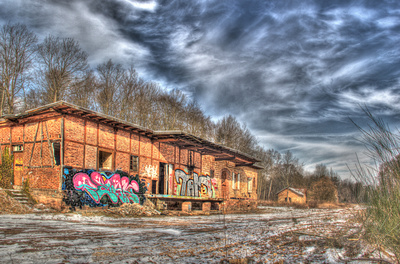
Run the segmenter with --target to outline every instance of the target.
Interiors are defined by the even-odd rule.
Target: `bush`
[[[318,206],[318,202],[314,200],[311,200],[307,202],[308,206],[308,207],[314,209],[312,208],[317,208]]]
[[[14,174],[13,173],[13,162],[14,160],[13,155],[10,154],[9,148],[6,147],[2,152],[0,170],[0,187],[7,189],[10,189],[12,186],[12,182]]]
[[[30,190],[29,178],[28,178],[24,180],[23,185],[22,191],[24,192],[28,199],[31,204],[35,204],[37,203],[35,199],[32,196]]]
[[[309,196],[310,200],[313,200],[321,202],[336,202],[337,200],[337,191],[335,186],[333,182],[327,177],[322,177],[321,179],[314,183],[313,183],[309,192]]]
[[[362,216],[365,233],[365,238],[371,242],[392,252],[395,256],[398,262],[400,262],[400,164],[399,159],[400,155],[400,134],[391,132],[389,127],[380,119],[376,118],[367,110],[364,110],[372,123],[367,130],[358,127],[362,133],[362,139],[367,149],[368,153],[377,165],[375,168],[361,166],[359,162],[356,170],[352,172],[354,176],[366,186],[365,191],[367,196],[365,200],[367,207],[365,212]]]

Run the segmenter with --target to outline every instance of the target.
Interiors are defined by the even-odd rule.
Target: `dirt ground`
[[[349,260],[360,260],[377,253],[373,249],[365,246],[359,238],[360,225],[352,219],[357,208],[333,209],[298,209],[279,207],[261,207],[262,212],[255,214],[196,216],[124,218],[115,218],[99,216],[87,217],[78,213],[64,214],[46,214],[0,215],[0,263],[356,263]]]

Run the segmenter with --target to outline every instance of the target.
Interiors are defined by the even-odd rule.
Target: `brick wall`
[[[22,143],[23,141],[23,136],[24,128],[21,124],[20,126],[13,127],[12,130],[12,142],[16,143],[19,142],[17,143]]]
[[[130,152],[130,133],[127,131],[122,130],[118,130],[117,132],[116,145],[116,149],[117,151]]]
[[[40,189],[59,190],[60,186],[60,166],[56,166],[53,168],[34,168],[28,169],[27,168],[26,173],[24,178],[30,177],[29,178],[30,187],[34,189]]]
[[[10,127],[4,127],[0,128],[0,143],[9,143],[10,141]]]
[[[76,117],[70,116],[65,116],[64,120],[64,130],[65,140],[69,142],[69,140],[81,143],[84,143],[85,131],[85,124],[84,120],[81,119]]]
[[[86,143],[92,145],[97,145],[97,133],[98,129],[97,128],[98,126],[99,125],[94,122],[88,121],[86,121]]]
[[[175,147],[165,143],[160,143],[160,159],[166,163],[174,164],[175,163],[175,157],[174,155],[175,151]]]
[[[112,170],[120,169],[133,174],[138,173],[130,171],[130,161],[131,155],[139,156],[139,176],[145,180],[148,193],[151,193],[152,181],[158,179],[160,162],[173,165],[173,170],[180,169],[186,170],[189,162],[189,152],[192,156],[192,161],[195,166],[194,171],[199,175],[211,175],[211,171],[214,171],[214,178],[216,197],[221,197],[221,172],[225,169],[228,173],[229,198],[256,199],[257,170],[246,167],[235,167],[234,163],[227,161],[220,161],[216,162],[213,156],[205,155],[177,147],[167,143],[153,142],[148,137],[122,129],[116,129],[108,125],[99,123],[89,119],[67,115],[64,118],[64,165],[78,169],[98,169],[98,157],[99,151],[105,151],[113,154]],[[34,188],[51,189],[56,190],[60,188],[61,166],[53,166],[52,142],[61,142],[61,115],[54,113],[49,113],[44,115],[27,118],[23,120],[24,124],[11,127],[0,127],[0,143],[2,148],[9,144],[11,134],[13,143],[25,141],[24,145],[25,149],[23,155],[24,175],[31,177]],[[240,174],[240,181],[235,189],[232,188],[232,173]],[[175,177],[171,177],[172,181],[168,190],[176,192],[177,185]],[[252,192],[248,188],[248,179],[253,179]],[[37,167],[46,166],[51,168],[27,168],[30,159],[31,165]]]
[[[113,128],[103,124],[100,124],[98,133],[99,135],[99,142],[98,140],[99,147],[103,148],[112,149],[113,151],[114,147],[115,139],[114,130]]]

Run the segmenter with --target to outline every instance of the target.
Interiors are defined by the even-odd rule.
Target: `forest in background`
[[[260,145],[256,138],[245,125],[241,123],[232,115],[228,115],[216,122],[206,115],[197,102],[178,89],[169,90],[152,81],[146,80],[140,77],[133,66],[125,67],[109,59],[92,68],[88,63],[88,54],[82,49],[77,41],[71,38],[62,38],[49,35],[41,43],[34,33],[22,24],[5,24],[0,31],[0,69],[1,73],[0,92],[0,115],[17,113],[61,100],[128,121],[153,130],[180,130],[251,155],[261,160],[258,164],[264,168],[259,172],[257,193],[260,200],[275,200],[277,192],[286,187],[307,188],[314,199],[321,201],[335,201],[336,194],[341,202],[356,202],[363,198],[365,186],[358,182],[354,182],[348,179],[341,179],[339,175],[322,164],[317,165],[313,173],[304,170],[304,165],[289,151],[281,153],[273,149],[267,149]]]

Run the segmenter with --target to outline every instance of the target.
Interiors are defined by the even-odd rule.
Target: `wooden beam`
[[[175,142],[179,140],[175,138],[166,138],[164,139],[157,139],[153,141],[156,142],[162,142],[160,143],[167,142]]]
[[[236,166],[235,167],[250,166],[254,165],[252,164],[254,163],[238,163],[234,165]]]
[[[233,160],[237,157],[234,156],[233,157],[229,157],[219,158],[215,158],[215,161],[220,161],[229,160]]]
[[[54,159],[53,152],[51,148],[51,143],[49,137],[47,122],[45,122],[46,133],[47,141],[49,149],[49,150],[51,161],[52,166],[50,167],[54,168]]]
[[[33,144],[32,150],[29,162],[29,166],[31,166],[31,162],[33,155],[35,147],[37,135],[39,128],[39,126],[40,122],[38,122],[37,130],[36,131],[34,140],[35,140]]]

